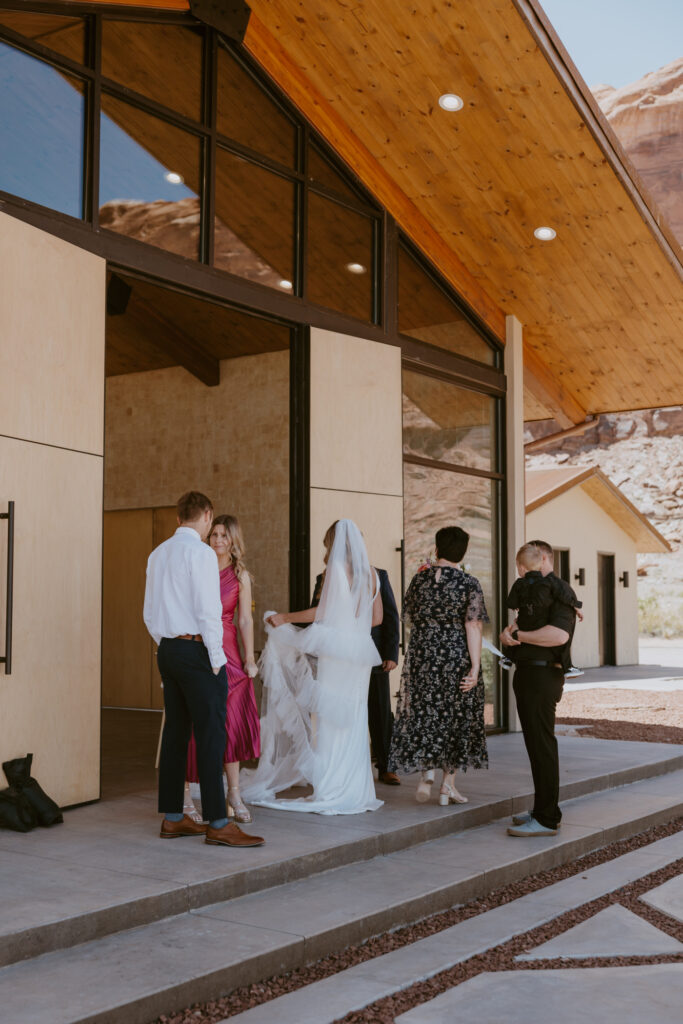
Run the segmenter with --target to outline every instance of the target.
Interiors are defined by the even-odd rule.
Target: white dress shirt
[[[218,560],[214,550],[203,542],[196,530],[190,527],[178,527],[174,535],[156,548],[148,558],[146,586],[143,615],[147,629],[157,644],[164,638],[173,638],[186,634],[201,635],[208,652],[212,667],[217,668],[228,662],[223,648],[222,608]]]

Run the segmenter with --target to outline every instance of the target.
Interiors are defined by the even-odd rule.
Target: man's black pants
[[[559,825],[562,816],[559,806],[559,766],[557,740],[554,733],[556,706],[562,695],[564,679],[563,670],[552,666],[525,666],[521,661],[515,669],[513,684],[519,717],[532,772],[535,794],[532,815],[544,827],[555,829]]]
[[[390,690],[390,678],[389,673],[378,669],[373,669],[370,676],[368,696],[368,714],[369,728],[373,753],[379,774],[386,772],[391,742],[393,726],[393,714],[391,709]]]
[[[228,686],[225,665],[214,675],[205,645],[199,641],[163,638],[158,649],[158,664],[164,687],[165,723],[163,731],[160,757],[158,810],[162,813],[182,813],[188,745],[193,729],[196,741],[198,770],[203,816],[211,822],[227,817],[223,781],[223,759],[226,743],[226,709]]]

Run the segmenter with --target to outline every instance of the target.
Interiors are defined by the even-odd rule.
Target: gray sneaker
[[[522,838],[543,837],[549,837],[557,835],[557,829],[546,828],[531,816],[530,820],[524,824],[518,826],[514,826],[507,829],[508,835]]]
[[[519,814],[512,815],[512,821],[514,826],[518,826],[526,824],[532,820],[532,813],[527,811]],[[558,824],[557,829],[559,830],[562,825]]]
[[[529,822],[532,818],[532,813],[527,811],[519,814],[512,815],[512,819],[513,825],[517,826],[525,824]]]

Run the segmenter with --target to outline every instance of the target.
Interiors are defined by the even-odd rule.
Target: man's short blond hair
[[[532,541],[521,546],[516,555],[516,562],[528,570],[540,570],[542,565],[543,553],[540,547]]]

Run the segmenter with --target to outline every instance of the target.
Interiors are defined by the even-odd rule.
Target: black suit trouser
[[[559,806],[559,764],[555,725],[556,705],[561,699],[564,681],[563,670],[550,666],[525,666],[520,662],[515,669],[513,684],[519,717],[532,772],[535,793],[532,815],[544,827],[556,829],[562,816]]]
[[[390,677],[389,673],[380,669],[373,669],[370,676],[368,696],[368,719],[372,748],[379,773],[386,772],[391,742],[394,717],[391,709],[390,688]]]
[[[226,807],[223,780],[223,759],[226,743],[226,709],[228,686],[225,665],[216,676],[212,669],[207,650],[203,643],[176,638],[162,639],[158,652],[158,664],[164,687],[165,723],[162,736],[159,776],[159,799],[158,808],[161,813],[182,813],[188,745],[193,729],[196,741],[198,770],[203,816],[210,821],[226,818]]]

